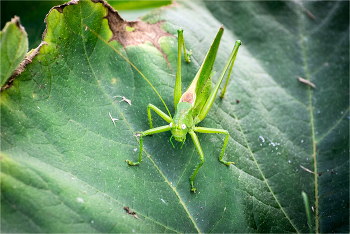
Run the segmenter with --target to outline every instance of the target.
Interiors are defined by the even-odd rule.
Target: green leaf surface
[[[0,33],[0,44],[1,62],[0,77],[1,87],[3,87],[11,76],[12,74],[19,65],[25,56],[27,52],[28,48],[28,43],[27,34],[24,29],[21,25],[18,17],[14,17],[10,22],[7,22],[4,28]]]
[[[349,232],[349,29],[348,2],[231,2],[183,4],[157,9],[142,19],[151,24],[162,21],[161,27],[172,35],[161,37],[158,42],[149,37],[150,42],[137,44],[140,38],[127,36],[139,32],[138,24],[126,37],[115,37],[126,46],[112,39],[114,24],[105,17],[112,12],[103,4],[85,1],[52,10],[47,17],[46,45],[42,46],[39,53],[14,82],[13,86],[1,93],[1,232],[8,232],[215,232],[309,232],[302,192],[307,195],[311,209],[311,229],[315,232]],[[224,158],[236,164],[228,167],[218,161],[224,139],[219,134],[197,134],[206,159],[195,180],[196,194],[190,192],[189,178],[199,161],[198,154],[189,136],[181,150],[179,142],[174,149],[169,141],[170,131],[144,138],[143,162],[138,166],[128,166],[125,159],[137,161],[139,150],[137,132],[148,130],[147,104],[151,103],[166,112],[161,100],[139,72],[149,79],[164,100],[172,114],[177,55],[177,29],[183,27],[186,47],[193,50],[190,64],[182,63],[183,91],[189,85],[201,64],[221,24],[226,27],[214,68],[216,72],[213,79],[215,83],[237,39],[243,43],[237,55],[232,76],[224,100],[217,97],[208,115],[198,126],[226,129],[230,132],[230,137]],[[166,125],[165,121],[153,113],[153,123],[157,126]],[[296,78],[301,77],[315,84],[315,89]],[[128,214],[124,207],[128,207],[136,215]],[[132,101],[129,105],[122,97]],[[146,29],[141,35],[149,35]]]

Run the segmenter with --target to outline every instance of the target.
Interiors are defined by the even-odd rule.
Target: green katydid
[[[235,162],[226,162],[223,158],[224,152],[229,138],[229,134],[227,130],[201,127],[194,126],[202,121],[206,116],[210,110],[219,88],[227,70],[229,71],[225,85],[220,97],[224,97],[225,92],[235,59],[241,42],[237,40],[229,58],[214,88],[211,90],[212,82],[212,71],[221,38],[224,30],[221,26],[206,56],[204,61],[192,82],[185,92],[181,96],[181,48],[183,47],[186,62],[190,62],[189,55],[187,57],[182,28],[178,30],[178,54],[177,71],[174,95],[175,114],[173,118],[169,116],[150,103],[147,107],[150,129],[140,133],[140,144],[139,159],[136,163],[126,160],[130,165],[139,165],[142,160],[143,137],[167,131],[171,131],[172,135],[170,139],[171,144],[174,146],[171,140],[173,138],[177,141],[185,143],[187,133],[189,133],[199,154],[201,161],[190,178],[191,191],[195,192],[194,180],[199,169],[204,164],[204,155],[197,136],[194,132],[203,133],[217,133],[226,135],[222,150],[218,160],[227,166]],[[151,116],[151,109],[170,124],[164,126],[153,128]]]

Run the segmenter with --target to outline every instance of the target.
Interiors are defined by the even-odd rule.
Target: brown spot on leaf
[[[164,21],[160,21],[154,24],[150,24],[142,21],[139,18],[135,21],[127,21],[121,18],[118,12],[111,7],[108,3],[102,0],[93,0],[93,2],[99,2],[103,4],[108,10],[107,16],[105,17],[108,21],[109,27],[113,34],[110,40],[111,41],[115,40],[121,43],[125,47],[129,45],[135,45],[144,44],[147,40],[154,45],[162,54],[164,58],[170,66],[170,64],[165,53],[161,49],[159,42],[159,38],[166,36],[174,37],[173,35],[163,30],[161,26]],[[135,28],[131,31],[128,31],[126,27]]]

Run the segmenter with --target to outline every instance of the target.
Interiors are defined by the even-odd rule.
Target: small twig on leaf
[[[316,88],[316,87],[313,83],[308,80],[302,78],[298,76],[299,77],[297,77],[300,82],[310,85],[311,87]]]
[[[123,96],[114,96],[113,98],[117,97],[121,97],[123,99],[120,101],[119,102],[125,101],[126,102],[130,105],[131,105],[131,100],[128,99]]]
[[[309,169],[304,167],[300,165],[301,168],[306,171],[310,173],[314,174],[314,172],[310,170]]]
[[[114,125],[116,126],[115,123],[116,120],[119,120],[117,118],[113,118],[110,113],[109,111],[109,115]]]

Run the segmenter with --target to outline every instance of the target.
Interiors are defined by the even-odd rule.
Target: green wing
[[[210,94],[212,83],[212,78],[213,74],[212,70],[216,57],[222,35],[224,30],[222,26],[221,26],[202,64],[191,84],[186,91],[180,98],[180,102],[188,102],[192,104],[193,108],[193,117],[194,119],[201,113],[202,109],[208,98]]]
[[[224,30],[223,26],[221,26],[202,64],[196,76],[191,85],[194,85],[194,81],[196,84],[195,92],[196,94],[196,98],[195,103],[193,109],[193,117],[198,116],[202,109],[209,96],[211,90],[212,84],[213,68],[217,53],[221,39]]]

